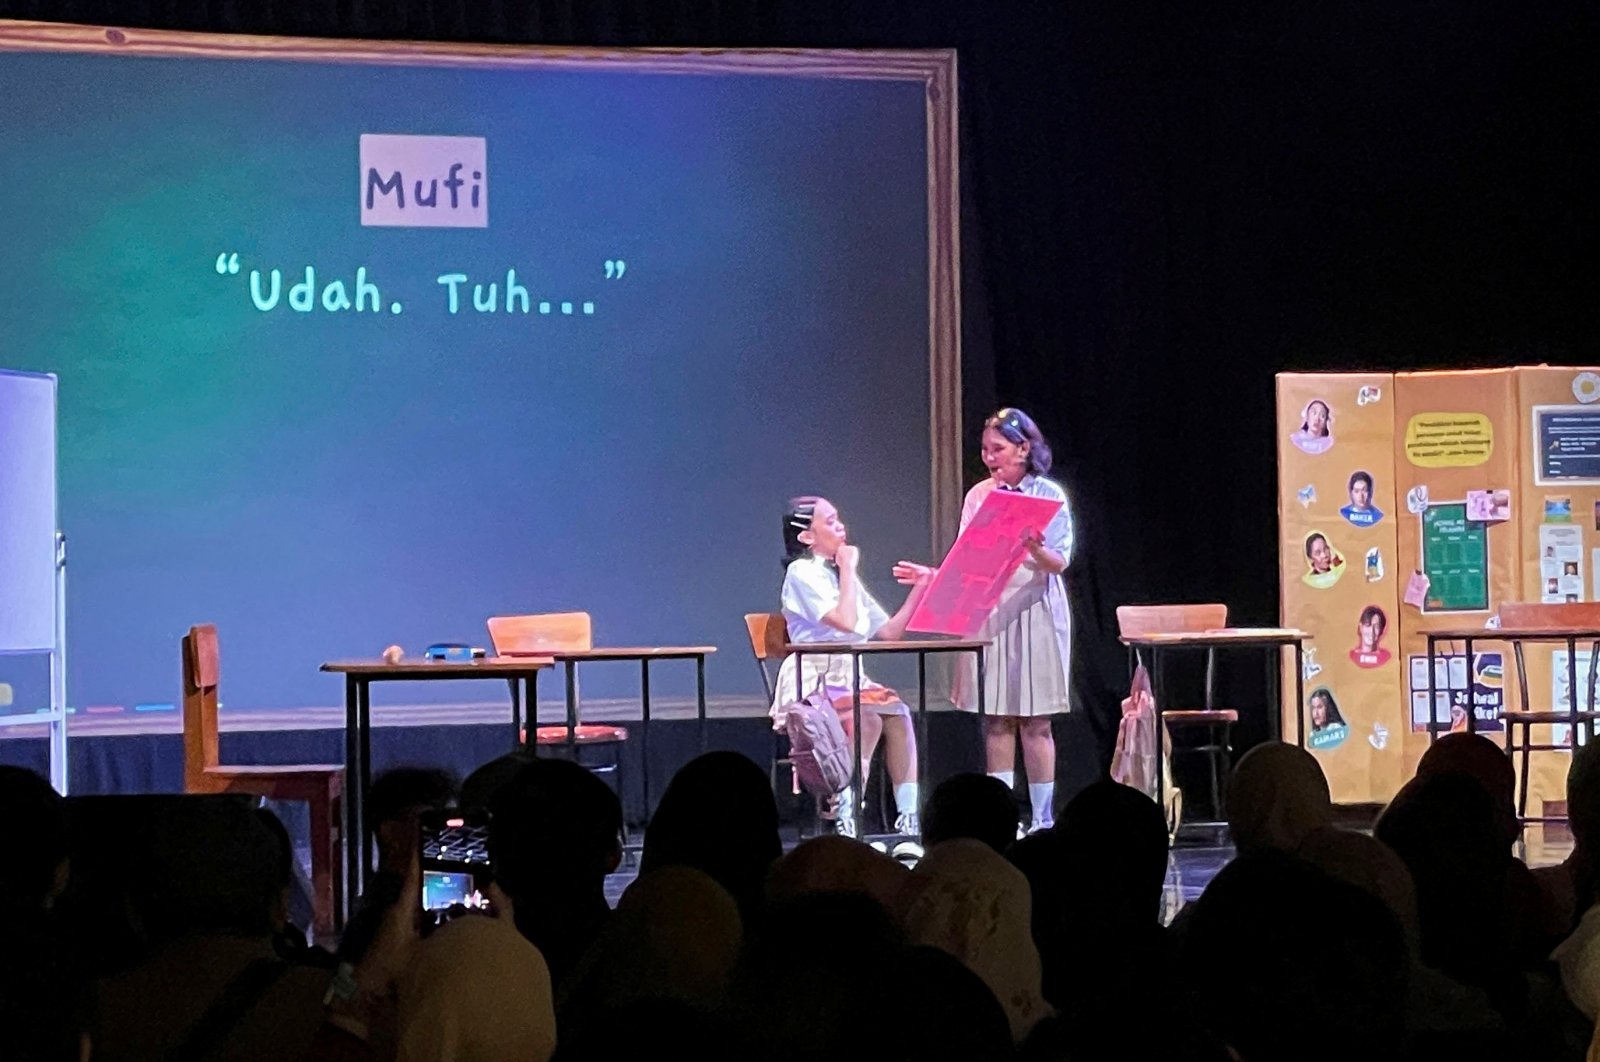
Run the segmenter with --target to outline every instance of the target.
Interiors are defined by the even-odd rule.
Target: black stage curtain
[[[1077,618],[1080,711],[1065,727],[1062,781],[1074,789],[1107,762],[1126,672],[1112,614],[1117,603],[1224,600],[1240,623],[1277,620],[1273,374],[1278,371],[1595,362],[1600,283],[1596,261],[1598,7],[1592,3],[1326,0],[1319,4],[901,0],[557,0],[67,0],[0,0],[5,17],[208,31],[510,43],[696,46],[958,47],[963,161],[964,353],[969,452],[982,415],[1002,401],[1031,409],[1051,438],[1079,520],[1080,552],[1070,582]],[[1223,688],[1246,705],[1261,703],[1261,668],[1241,662]]]

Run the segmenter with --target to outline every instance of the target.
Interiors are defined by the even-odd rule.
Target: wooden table
[[[538,672],[560,665],[564,668],[566,720],[570,742],[578,724],[576,665],[587,662],[638,662],[641,666],[642,739],[642,781],[647,812],[649,807],[649,736],[651,717],[650,666],[653,661],[693,659],[696,663],[698,741],[704,752],[706,711],[705,658],[717,650],[712,646],[663,646],[655,647],[606,647],[551,652],[541,656],[480,658],[472,661],[406,661],[392,664],[378,659],[336,661],[323,664],[321,671],[345,675],[346,729],[347,895],[353,901],[370,872],[371,840],[363,805],[371,783],[371,727],[370,686],[372,682],[506,680],[511,686],[513,743],[523,741],[523,704],[531,724],[537,729]]]
[[[836,643],[831,642],[793,643],[783,646],[783,653],[795,656],[797,700],[805,699],[803,658],[808,655],[846,655],[850,657],[852,670],[853,754],[851,788],[856,816],[860,816],[863,805],[863,781],[860,768],[861,718],[861,657],[874,655],[916,654],[918,670],[918,694],[917,698],[919,777],[926,776],[920,765],[920,758],[928,747],[926,713],[926,661],[929,654],[972,651],[977,661],[977,708],[980,719],[984,712],[985,651],[992,643],[981,639],[913,639]]]
[[[700,753],[705,753],[706,693],[705,670],[706,657],[717,651],[715,646],[662,646],[658,647],[601,647],[584,650],[551,651],[551,662],[564,666],[566,721],[570,744],[578,724],[578,706],[576,668],[579,663],[613,662],[638,662],[640,666],[642,722],[641,743],[641,783],[647,820],[650,812],[649,747],[651,712],[650,666],[652,662],[668,660],[694,660],[696,665],[697,740]],[[536,713],[537,672],[530,682],[530,716]]]
[[[1150,632],[1121,638],[1122,643],[1134,650],[1148,649],[1150,656],[1151,695],[1156,707],[1155,734],[1157,801],[1162,803],[1164,796],[1164,728],[1161,718],[1162,703],[1158,662],[1159,653],[1164,650],[1179,650],[1231,648],[1263,648],[1273,650],[1269,656],[1269,701],[1276,705],[1272,730],[1278,739],[1282,741],[1280,648],[1292,645],[1295,653],[1295,704],[1297,745],[1305,747],[1304,662],[1304,643],[1314,636],[1302,630],[1291,628],[1220,628],[1203,631]]]
[[[512,683],[514,705],[521,706],[517,683],[526,683],[531,697],[535,691],[538,671],[554,666],[549,657],[529,658],[487,658],[470,661],[407,661],[392,663],[379,659],[335,661],[322,664],[321,671],[345,676],[345,747],[346,871],[345,896],[347,908],[352,906],[361,893],[370,869],[371,837],[363,805],[371,784],[371,725],[370,686],[372,682],[498,680]],[[520,707],[514,713],[514,732],[520,736]]]
[[[1592,654],[1587,704],[1589,713],[1594,711],[1596,701],[1595,662],[1600,659],[1600,626],[1578,626],[1504,627],[1448,628],[1426,632],[1428,679],[1428,727],[1430,743],[1436,739],[1439,731],[1436,708],[1436,678],[1434,665],[1437,641],[1462,641],[1467,665],[1467,723],[1469,732],[1476,732],[1475,686],[1472,680],[1473,643],[1477,641],[1497,641],[1511,644],[1516,660],[1520,701],[1523,713],[1531,711],[1523,647],[1528,642],[1563,643],[1567,646],[1570,711],[1568,721],[1573,726],[1573,740],[1575,746],[1579,721],[1576,646],[1579,641],[1590,642]],[[1510,726],[1505,727],[1507,750],[1510,746]]]

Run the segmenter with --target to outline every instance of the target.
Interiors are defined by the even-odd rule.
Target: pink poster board
[[[999,602],[1000,596],[1016,569],[1028,555],[1023,539],[1028,529],[1041,534],[1061,508],[1061,501],[995,489],[990,493],[950,551],[907,625],[909,631],[969,637],[976,635]]]

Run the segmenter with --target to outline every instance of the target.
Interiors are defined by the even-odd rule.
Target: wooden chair
[[[1512,642],[1519,685],[1519,710],[1501,710],[1500,717],[1504,730],[1506,755],[1517,759],[1519,780],[1516,814],[1525,822],[1566,821],[1566,816],[1527,816],[1531,753],[1535,751],[1568,751],[1577,748],[1579,728],[1585,728],[1586,739],[1592,739],[1600,713],[1596,708],[1595,666],[1600,665],[1600,639],[1575,638],[1568,646],[1575,653],[1578,641],[1590,641],[1591,663],[1585,710],[1577,709],[1577,689],[1571,690],[1566,708],[1554,705],[1546,712],[1531,709],[1523,642]],[[1501,628],[1512,630],[1554,631],[1567,630],[1600,630],[1600,603],[1566,603],[1504,602],[1498,611]],[[1532,738],[1532,725],[1567,724],[1569,728],[1568,744],[1535,743]],[[1485,638],[1492,637],[1494,632],[1486,629]],[[1513,739],[1519,726],[1520,738]]]
[[[1206,755],[1209,762],[1213,813],[1221,820],[1224,813],[1222,802],[1222,781],[1231,765],[1231,732],[1239,717],[1237,710],[1214,707],[1213,698],[1216,650],[1212,647],[1207,649],[1203,708],[1171,709],[1156,705],[1160,718],[1170,729],[1203,728],[1206,738],[1199,744],[1178,746],[1175,738],[1173,751]],[[1124,639],[1159,633],[1200,632],[1225,628],[1227,624],[1227,606],[1223,604],[1119,606],[1117,612],[1119,631]],[[1130,673],[1140,660],[1137,649],[1130,648]]]
[[[533,657],[562,652],[582,652],[593,648],[591,617],[586,611],[490,617],[487,623],[491,644],[497,656]],[[575,697],[574,709],[566,725],[537,726],[537,704],[530,703],[526,710],[534,725],[535,748],[562,748],[575,758],[578,748],[610,748],[614,753],[609,761],[583,764],[596,774],[614,774],[619,798],[622,791],[622,744],[629,736],[625,727],[606,724],[582,724],[579,720],[581,702]],[[525,729],[519,739],[525,746],[527,738]]]
[[[314,924],[318,935],[332,935],[343,926],[342,830],[344,770],[340,765],[228,766],[219,764],[218,722],[220,659],[216,626],[208,624],[192,627],[182,643],[184,759],[184,790],[192,794],[245,794],[267,799],[304,802],[309,806]]]

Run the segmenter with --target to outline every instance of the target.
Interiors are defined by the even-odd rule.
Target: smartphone
[[[490,878],[490,869],[487,842],[489,817],[487,812],[451,809],[426,813],[419,819],[419,847],[422,876],[422,906],[426,912],[444,912],[459,907],[486,911],[489,906],[486,891]]]

